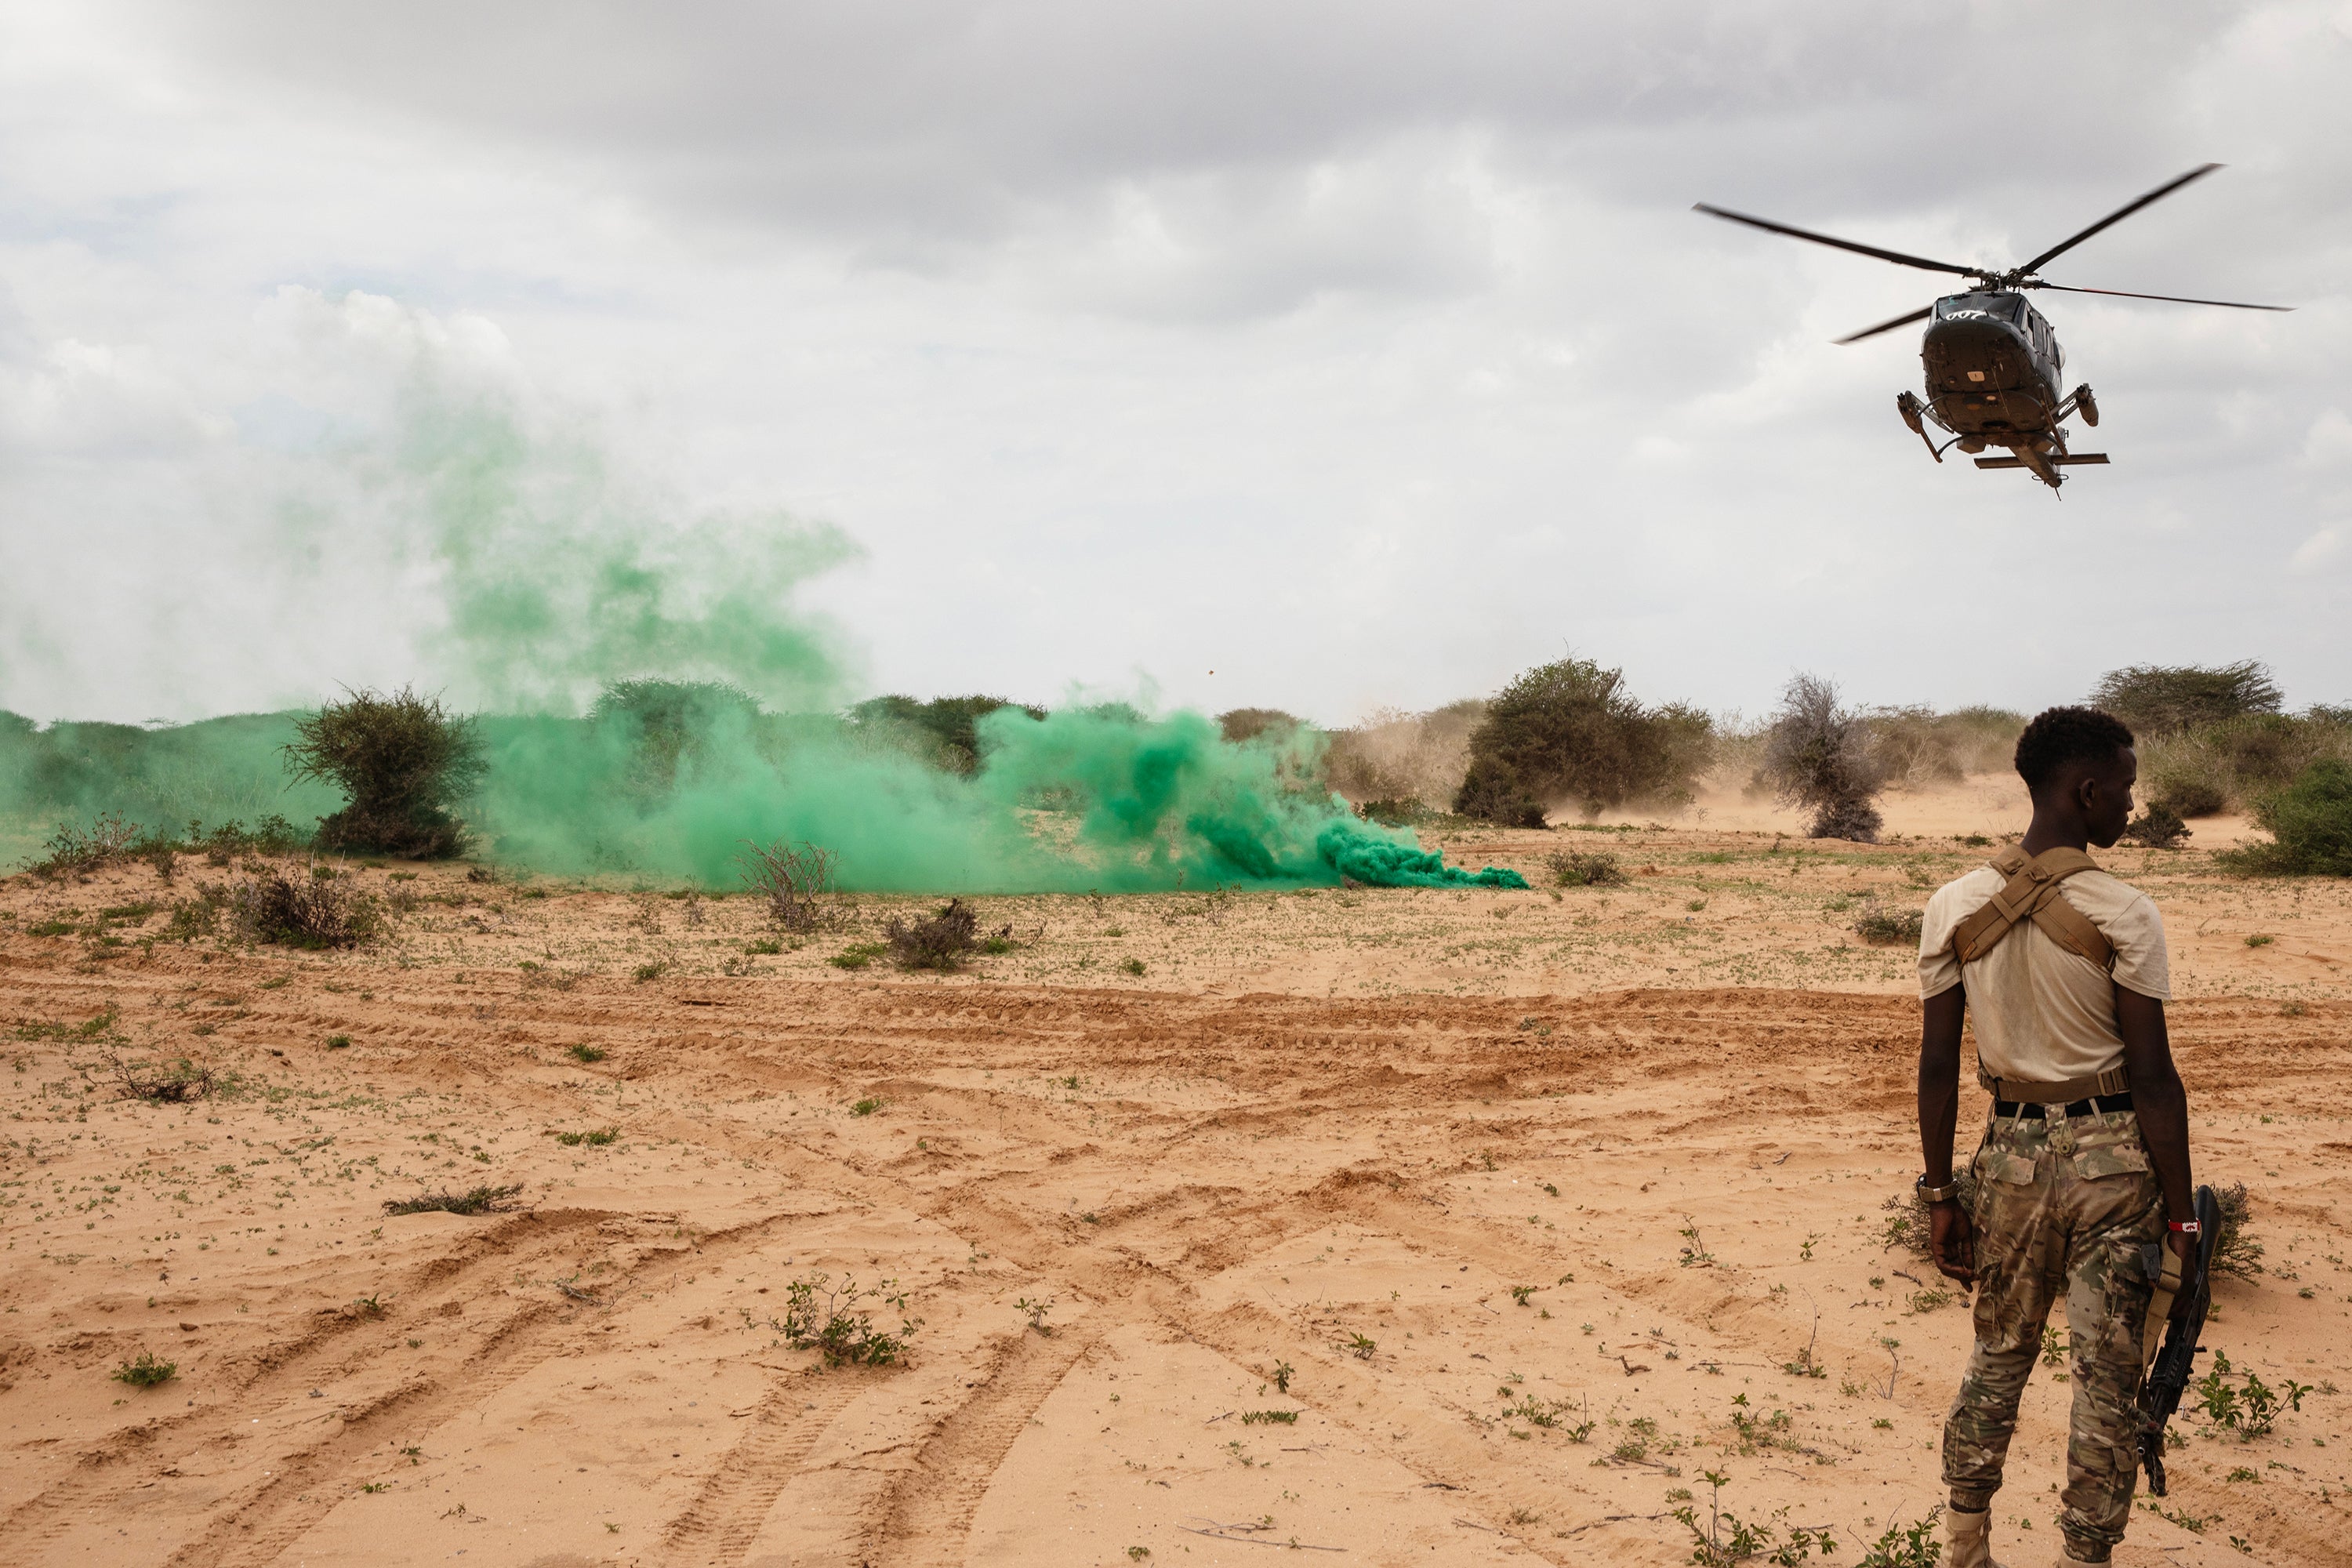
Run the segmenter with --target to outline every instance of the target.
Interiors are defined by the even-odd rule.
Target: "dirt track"
[[[244,1075],[236,1092],[173,1108],[83,1091],[89,1040],[26,1027],[3,1084],[0,1541],[10,1563],[1254,1563],[1292,1540],[1369,1563],[1681,1563],[1676,1488],[1752,1518],[1834,1528],[1842,1560],[1937,1501],[1935,1439],[1968,1331],[1924,1263],[1883,1243],[1885,1201],[1909,1182],[1913,1005],[1899,994],[1693,987],[1533,997],[1229,995],[880,976],[531,974],[473,964],[156,948],[101,963],[57,941],[0,937],[0,1013],[38,1026],[100,1013]],[[2175,1459],[2174,1521],[2142,1511],[2118,1563],[2200,1563],[2343,1562],[2352,1287],[2336,1187],[2352,1163],[2352,1003],[2200,997],[2175,1007],[2176,1039],[2197,1099],[2202,1178],[2247,1180],[2273,1273],[2223,1288],[2215,1342],[2239,1365],[2319,1388],[2258,1443],[2200,1433]],[[830,1370],[777,1338],[786,1284],[818,1273],[898,1281],[919,1323],[903,1365]],[[2037,1376],[1999,1517],[2011,1562],[2051,1556],[2066,1387]],[[521,1183],[517,1212],[386,1217],[383,1203],[420,1190]],[[142,1349],[177,1362],[176,1378],[142,1392],[107,1376]],[[551,900],[552,927],[591,924],[623,900]],[[617,1141],[565,1147],[550,1134],[606,1128]]]

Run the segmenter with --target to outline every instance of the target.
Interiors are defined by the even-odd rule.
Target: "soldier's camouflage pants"
[[[1942,1468],[1955,1507],[1981,1510],[2000,1487],[2021,1392],[2042,1348],[2042,1333],[2052,1307],[2063,1293],[2071,1341],[2072,1417],[2061,1528],[2068,1555],[2086,1563],[2104,1563],[2124,1534],[2137,1479],[2135,1402],[2140,1379],[2142,1331],[2152,1292],[2139,1249],[2164,1237],[2162,1201],[2132,1111],[2066,1119],[1996,1121],[1976,1158],[1974,1345],[1945,1427]]]

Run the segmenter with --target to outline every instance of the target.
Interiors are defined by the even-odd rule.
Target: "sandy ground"
[[[1806,845],[1709,818],[1649,830],[1464,835],[1448,855],[1541,873],[1560,849],[1617,853],[1628,884],[1523,893],[1343,891],[982,900],[1022,945],[951,977],[830,964],[908,900],[858,900],[838,930],[769,955],[751,903],[350,868],[364,887],[424,899],[373,949],[323,955],[156,942],[162,904],[236,868],[121,869],[87,883],[0,885],[0,1016],[16,1032],[0,1081],[0,1559],[13,1564],[641,1564],[1252,1563],[1294,1543],[1365,1563],[1683,1563],[1682,1493],[1753,1520],[1832,1528],[1843,1563],[1937,1501],[1936,1439],[1968,1333],[1965,1310],[1885,1227],[1915,1168],[1908,958],[1850,934],[1863,910],[1915,908],[2009,819],[1924,802],[1884,847]],[[2164,1514],[2139,1510],[2118,1563],[2344,1563],[2352,1457],[2352,1242],[2337,1184],[2352,1168],[2352,889],[2230,879],[2197,850],[2107,857],[2161,900],[2177,942],[2176,1040],[2196,1110],[2201,1178],[2247,1182],[2268,1272],[2222,1284],[2208,1342],[2266,1379],[2315,1390],[2255,1442],[2189,1418]],[[904,1296],[875,1326],[919,1319],[897,1365],[828,1369],[781,1332],[790,1285],[822,1276]],[[2052,1368],[2034,1382],[1997,1519],[2005,1561],[2049,1561],[2068,1389]],[[221,1092],[182,1107],[121,1099],[100,1070],[106,1009],[138,1052],[190,1056],[228,1076]],[[504,1213],[388,1216],[386,1199],[519,1184]],[[145,1390],[109,1376],[144,1352],[177,1369]]]

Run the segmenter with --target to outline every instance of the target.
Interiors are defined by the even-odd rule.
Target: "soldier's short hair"
[[[2059,706],[2043,710],[2029,722],[2018,742],[2014,755],[2014,767],[2032,793],[2039,794],[2067,764],[2080,760],[2102,764],[2113,760],[2117,752],[2136,743],[2132,731],[2119,720],[2099,709],[2082,706]]]

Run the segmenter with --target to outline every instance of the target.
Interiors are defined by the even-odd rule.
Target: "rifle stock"
[[[2188,1307],[2168,1323],[2163,1341],[2145,1375],[2136,1404],[2139,1419],[2138,1454],[2148,1476],[2151,1494],[2161,1498],[2168,1494],[2164,1453],[2167,1426],[2189,1387],[2210,1301],[2210,1265],[2220,1239],[2221,1219],[2219,1204],[2210,1185],[2197,1188],[2193,1208],[2200,1226],[2194,1279],[2181,1281]],[[2143,1263],[2151,1279],[2158,1278],[2165,1249],[2163,1242],[2142,1247]]]

